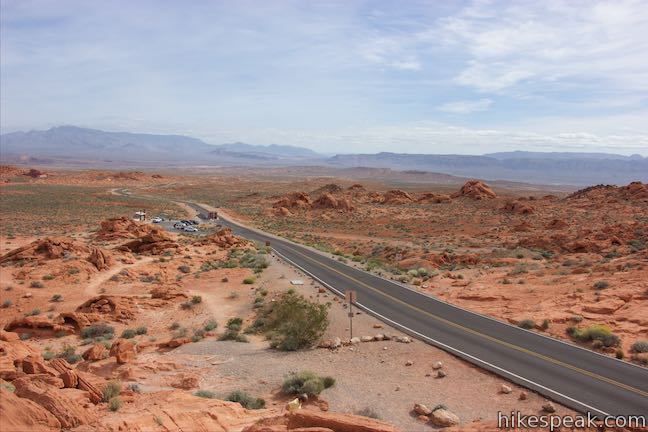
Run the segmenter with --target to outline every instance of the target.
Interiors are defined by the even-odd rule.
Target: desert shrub
[[[142,335],[147,334],[147,327],[143,326],[140,326],[135,329],[135,333],[138,335]]]
[[[610,328],[604,325],[594,324],[582,329],[578,329],[573,327],[569,327],[566,332],[575,339],[585,342],[597,342],[595,347],[614,347],[620,345],[620,339],[617,335],[613,334]]]
[[[175,330],[179,328],[180,326],[181,325],[177,322],[173,322],[170,326],[169,328],[172,330]]]
[[[520,322],[518,325],[520,328],[527,329],[527,330],[532,329],[535,327],[535,323],[533,320],[529,319],[525,319],[521,321]]]
[[[644,353],[648,352],[648,340],[636,340],[632,345],[632,350],[637,353]]]
[[[109,409],[114,412],[119,410],[121,408],[122,404],[122,400],[117,396],[118,397],[113,397],[108,403]]]
[[[12,393],[15,392],[15,386],[12,384],[3,380],[0,380],[0,388],[3,388],[7,390]]]
[[[247,277],[249,278],[245,278],[243,281],[244,284],[254,284],[256,279],[253,277]]]
[[[617,359],[622,360],[625,356],[625,355],[622,349],[617,349],[615,355]]]
[[[172,335],[172,339],[180,339],[186,337],[188,332],[187,328],[183,327],[180,327],[173,331]]]
[[[134,338],[136,334],[135,330],[131,329],[126,329],[122,332],[121,337],[122,338],[127,339]]]
[[[25,340],[29,340],[31,338],[31,334],[29,333],[21,333],[19,337],[19,339],[24,341]]]
[[[327,306],[309,300],[293,291],[288,291],[273,303],[262,314],[263,329],[270,339],[272,346],[280,350],[291,351],[309,347],[316,343],[324,333],[329,324]]]
[[[8,308],[13,304],[11,300],[8,299],[6,300],[2,303],[2,307],[4,308]]]
[[[310,371],[300,371],[302,372],[290,374],[284,381],[282,387],[282,391],[286,394],[307,394],[310,396],[317,396],[325,389],[331,387],[335,384],[335,379],[331,377],[321,377]]]
[[[365,407],[365,408],[355,411],[355,414],[358,415],[362,416],[379,420],[382,418],[380,416],[373,408],[369,407]]]
[[[214,392],[207,390],[202,390],[202,389],[195,392],[194,391],[194,396],[211,399],[215,398],[216,396]]]
[[[178,270],[186,274],[191,272],[191,268],[187,265],[182,265],[178,267]]]
[[[45,281],[47,281],[55,279],[55,277],[53,275],[49,274],[45,275],[41,278]]]
[[[107,402],[116,397],[121,393],[121,382],[113,380],[107,383],[102,393],[102,401]]]
[[[60,294],[55,294],[51,297],[50,301],[53,302],[61,302],[63,300],[63,296]]]
[[[546,331],[549,328],[550,322],[548,319],[544,319],[541,326],[541,329]]]
[[[90,338],[103,337],[107,336],[111,338],[114,333],[114,328],[106,324],[97,324],[86,327],[81,330],[81,337],[85,339]]]
[[[30,283],[30,287],[33,288],[44,288],[44,284],[42,282],[38,281],[33,281]]]
[[[594,288],[598,290],[600,290],[605,289],[609,287],[609,282],[608,282],[604,280],[601,280],[594,283]]]
[[[238,317],[234,318],[232,318],[228,320],[227,325],[226,325],[229,330],[238,331],[241,329],[243,322],[242,318]]]
[[[235,390],[226,396],[225,400],[239,403],[243,407],[247,409],[263,409],[266,403],[264,399],[260,398],[255,398],[244,392],[240,390]]]
[[[53,352],[49,350],[45,350],[42,355],[43,359],[47,361],[51,360],[51,359],[55,358],[56,354]]]
[[[68,363],[73,364],[74,364],[80,361],[82,357],[80,355],[76,354],[76,349],[73,347],[65,344],[63,350],[59,353],[57,357],[64,358]]]
[[[202,329],[195,329],[193,334],[192,339],[193,342],[197,342],[203,339],[204,337],[204,330]]]
[[[198,295],[196,295],[192,297],[191,302],[193,304],[198,304],[202,303],[202,297]]]
[[[186,301],[182,303],[181,304],[181,308],[185,310],[187,310],[192,309],[194,304],[190,301]]]
[[[216,329],[218,325],[216,321],[212,319],[213,320],[209,320],[206,324],[205,322],[204,328],[203,326],[204,331],[210,331]]]

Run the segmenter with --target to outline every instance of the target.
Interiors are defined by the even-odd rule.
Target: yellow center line
[[[475,335],[515,350],[572,370],[582,374],[621,388],[640,395],[644,397],[648,397],[648,392],[633,387],[606,377],[583,369],[561,361],[502,340],[469,328],[462,325],[438,316],[375,288],[359,280],[323,263],[308,256],[292,248],[285,246],[295,253],[348,279],[377,293],[409,308],[415,310],[436,320]]]

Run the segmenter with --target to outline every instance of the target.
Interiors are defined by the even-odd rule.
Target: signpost
[[[350,325],[349,324],[350,334],[350,339],[354,338],[353,337],[353,326],[352,322],[354,314],[352,308],[353,303],[357,303],[357,292],[353,290],[347,290],[345,293],[345,300],[347,301],[348,305],[348,310],[349,310],[348,314]]]

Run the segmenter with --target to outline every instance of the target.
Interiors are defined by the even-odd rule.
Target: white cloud
[[[456,114],[469,114],[475,112],[485,111],[489,109],[493,103],[491,99],[485,98],[477,100],[467,100],[457,101],[446,103],[438,107],[438,110],[445,112]]]
[[[430,32],[430,36],[439,37],[445,45],[464,51],[468,57],[467,66],[456,76],[456,82],[484,92],[494,92],[530,84],[542,85],[550,82],[554,89],[560,80],[584,84],[589,81],[595,81],[620,91],[633,90],[648,91],[647,59],[648,55],[648,8],[645,1],[622,0],[613,2],[598,2],[579,3],[570,1],[530,2],[516,2],[493,5],[488,3],[474,4],[459,14],[441,19],[439,27]],[[496,17],[488,13],[497,10]],[[539,89],[530,86],[530,91]]]

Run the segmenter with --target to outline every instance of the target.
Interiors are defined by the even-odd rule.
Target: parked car
[[[192,225],[192,222],[189,220],[183,220],[179,221],[181,222],[187,226]]]
[[[198,232],[198,229],[193,226],[186,226],[182,229],[186,232]]]
[[[152,219],[152,223],[159,223],[163,221],[163,218],[159,217],[156,217]]]
[[[177,222],[172,226],[176,229],[182,229],[186,227],[187,225],[182,222]]]

